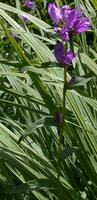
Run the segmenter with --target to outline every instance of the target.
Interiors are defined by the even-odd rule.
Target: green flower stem
[[[64,123],[66,111],[65,103],[66,95],[66,90],[67,86],[66,88],[67,81],[66,80],[67,69],[65,66],[64,71],[64,80],[63,95],[63,108],[62,119],[60,127],[59,136],[58,150],[57,159],[57,187],[59,188],[60,179],[60,175],[61,161],[61,146],[63,133],[64,127]]]

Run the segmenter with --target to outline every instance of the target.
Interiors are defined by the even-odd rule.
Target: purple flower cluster
[[[59,64],[69,65],[72,61],[78,55],[77,53],[73,55],[70,49],[65,51],[64,46],[62,42],[66,42],[70,40],[71,37],[77,34],[82,33],[88,30],[90,25],[89,22],[89,18],[87,17],[83,17],[84,11],[80,12],[79,13],[77,6],[75,9],[71,9],[70,7],[66,5],[60,8],[61,7],[56,7],[55,3],[49,3],[48,10],[49,14],[55,25],[54,30],[55,32],[59,33],[60,37],[62,41],[61,43],[57,43],[55,46],[54,52],[56,59],[57,60]]]
[[[29,0],[25,2],[27,3],[25,5],[32,10],[32,8],[33,10],[35,5],[33,4],[35,3]],[[27,20],[28,19],[24,16],[22,16],[22,18],[24,22],[24,24]],[[24,4],[24,1],[23,2]]]
[[[34,2],[33,2],[29,0],[26,2],[27,7],[31,9],[34,9]]]
[[[71,35],[77,34],[87,31],[89,28],[89,17],[87,17],[83,18],[84,11],[80,12],[79,13],[77,6],[75,9],[71,9],[70,7],[66,5],[60,8],[55,6],[57,5],[53,4],[55,3],[51,4],[51,2],[48,7],[48,11],[50,16],[55,24],[54,31],[59,33],[61,38],[63,42],[65,41],[69,41]]]
[[[63,43],[56,43],[54,50],[54,52],[56,59],[57,60],[59,64],[63,64],[68,65],[72,62],[73,58],[74,60],[78,54],[76,52],[73,56],[71,50],[69,50],[65,52],[64,46]]]

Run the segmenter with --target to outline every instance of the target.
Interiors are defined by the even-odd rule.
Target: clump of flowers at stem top
[[[59,33],[62,40],[63,41],[69,41],[70,37],[70,36],[84,32],[88,30],[89,30],[89,25],[90,27],[89,21],[89,17],[83,17],[84,11],[80,12],[79,12],[77,7],[73,9],[72,9],[68,6],[66,5],[60,8],[61,7],[56,7],[55,3],[49,3],[48,10],[50,16],[54,23],[55,24],[54,31]]]
[[[69,65],[72,61],[74,59],[77,57],[78,53],[75,53],[73,56],[71,50],[69,50],[65,52],[65,49],[63,43],[56,43],[55,47],[54,48],[54,52],[56,59],[60,65],[61,64]]]

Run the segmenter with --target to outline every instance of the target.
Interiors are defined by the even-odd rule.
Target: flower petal
[[[75,53],[73,57],[71,50],[70,50],[66,52],[64,62],[66,65],[69,65],[72,61],[74,59],[77,57],[78,53]]]
[[[48,7],[48,11],[50,16],[55,24],[58,24],[62,18],[62,16],[60,8],[57,8],[54,2],[53,4],[49,3]]]
[[[14,39],[17,40],[18,38],[19,37],[15,34],[13,33],[11,34]]]
[[[62,43],[58,43],[55,45],[54,52],[55,56],[57,61],[58,61],[59,64],[63,64],[64,62],[64,47]]]
[[[34,2],[33,2],[29,0],[26,2],[26,4],[30,9],[34,9]]]
[[[57,124],[60,125],[60,121],[61,123],[59,112],[57,112],[55,113]]]
[[[77,21],[74,26],[74,33],[81,33],[86,31],[89,30],[90,22],[89,24],[89,19],[87,16],[86,18],[82,18],[82,19]]]
[[[65,5],[66,6],[62,6],[61,10],[62,14],[62,19],[64,20],[69,16],[67,15],[71,12],[71,8],[69,6]]]
[[[23,21],[26,22],[27,18],[24,16],[22,16]]]
[[[66,23],[67,27],[71,29],[73,26],[77,18],[78,10],[77,6],[75,9],[74,9],[69,13],[67,18],[66,19]]]
[[[75,83],[76,77],[74,76],[73,75],[71,79],[68,83],[69,88],[71,86]]]
[[[69,41],[69,29],[65,28],[64,28],[60,30],[60,36],[63,42],[66,41],[64,42]]]

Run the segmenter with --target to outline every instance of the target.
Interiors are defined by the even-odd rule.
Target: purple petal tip
[[[35,5],[33,4],[35,3],[29,0],[26,2],[27,7],[31,9],[35,9],[34,8]]]
[[[58,125],[60,125],[61,119],[60,121],[60,116],[58,112],[56,112],[55,116],[56,114],[56,120]]]
[[[14,39],[17,40],[18,38],[19,37],[15,34],[13,33],[11,34]]]

